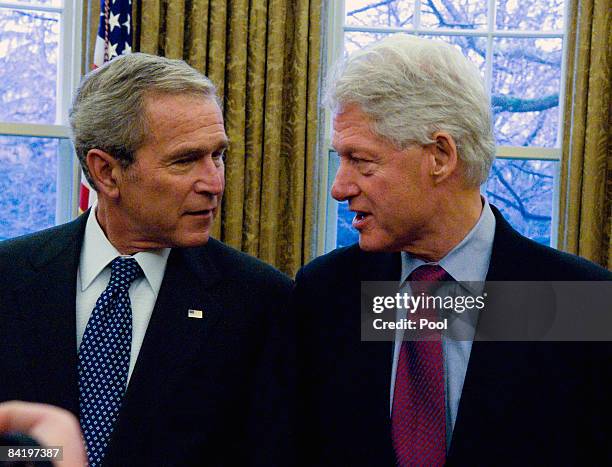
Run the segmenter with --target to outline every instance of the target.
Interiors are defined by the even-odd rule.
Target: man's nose
[[[206,157],[203,161],[199,170],[198,177],[194,185],[194,188],[197,193],[205,193],[213,195],[221,195],[224,189],[224,165],[221,160],[219,165],[210,157]]]
[[[345,201],[358,195],[359,193],[359,188],[354,181],[349,169],[346,168],[342,162],[341,163],[335,177],[331,190],[332,197],[338,201]]]

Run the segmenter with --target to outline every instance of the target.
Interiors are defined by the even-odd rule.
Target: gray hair
[[[134,163],[136,150],[144,143],[148,130],[146,110],[146,97],[156,94],[193,94],[218,101],[215,87],[208,78],[181,60],[174,60],[142,53],[134,53],[120,56],[86,75],[81,82],[69,114],[73,143],[83,171],[90,185],[96,189],[85,160],[90,149],[100,149],[110,154],[121,163],[124,168]]]
[[[453,137],[458,149],[458,156],[465,166],[465,181],[471,186],[478,186],[486,180],[494,158],[495,146],[491,122],[490,101],[477,68],[452,46],[444,42],[400,34],[395,34],[352,54],[336,66],[329,81],[325,99],[328,106],[334,111],[347,104],[357,104],[371,120],[372,130],[398,147],[404,149],[414,144],[423,145],[435,143],[431,138],[436,131],[446,132]]]

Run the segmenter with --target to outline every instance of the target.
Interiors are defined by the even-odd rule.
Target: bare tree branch
[[[541,172],[535,172],[530,170],[526,168],[524,164],[520,164],[519,166],[518,164],[513,166],[517,168],[517,169],[526,174],[538,177],[545,179],[550,179],[550,180],[554,179],[554,177]]]
[[[545,216],[532,214],[528,212],[521,211],[521,207],[514,203],[509,199],[487,189],[486,193],[488,197],[496,199],[503,202],[508,206],[520,212],[523,217],[529,220],[533,220],[537,221],[548,222],[551,220],[551,216]]]
[[[554,94],[534,99],[527,99],[504,95],[497,94],[492,96],[492,106],[495,112],[507,111],[510,112],[529,112],[546,110],[555,107],[559,105],[559,94]]]
[[[525,146],[529,146],[532,145],[538,135],[543,127],[544,123],[546,117],[544,113],[541,113],[536,120],[536,124],[530,133],[525,140],[524,143]]]
[[[381,1],[377,3],[369,5],[366,6],[358,9],[347,12],[347,16],[353,16],[359,13],[361,13],[367,11],[371,9],[380,7],[381,6],[389,5],[394,1],[392,0],[384,0],[386,1]]]
[[[452,3],[445,1],[441,1],[453,20],[452,24],[446,20],[439,10],[435,5],[432,0],[428,0],[425,4],[431,8],[433,14],[437,17],[439,21],[442,26],[454,27],[458,27],[464,29],[474,29],[476,25],[468,23],[461,22],[462,16],[460,12],[456,9]]]
[[[42,16],[40,15],[18,10],[13,10],[13,13],[17,16],[30,18],[45,21],[56,23],[59,21],[58,18],[51,16]]]
[[[550,66],[559,66],[561,62],[561,51],[546,52],[541,50],[537,50],[537,54],[528,48],[519,46],[518,45],[510,49],[501,50],[497,49],[493,52],[494,56],[497,57],[502,56],[508,60],[525,60],[530,62],[542,64]]]
[[[530,220],[543,221],[549,221],[551,216],[544,216],[529,212],[525,206],[521,197],[517,194],[512,186],[504,177],[501,171],[494,164],[492,168],[497,179],[507,190],[514,200],[514,203],[508,200],[508,203],[512,203],[513,207],[519,211],[523,217]]]

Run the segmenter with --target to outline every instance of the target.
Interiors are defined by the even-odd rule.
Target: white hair
[[[471,186],[478,186],[486,180],[494,158],[495,146],[491,122],[490,101],[477,68],[454,47],[444,42],[400,34],[395,34],[355,52],[336,65],[328,82],[325,99],[328,106],[336,113],[343,105],[356,104],[370,117],[373,131],[403,149],[415,144],[423,145],[435,143],[431,136],[436,132],[446,132],[452,136],[458,148],[458,156],[465,166],[465,181]]]

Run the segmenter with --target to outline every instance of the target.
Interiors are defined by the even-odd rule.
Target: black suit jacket
[[[290,279],[262,262],[211,239],[205,247],[172,249],[159,293],[104,462],[106,466],[157,465],[161,466],[208,465],[239,465],[266,457],[266,439],[258,428],[258,422],[264,423],[267,408],[258,403],[259,386],[266,364],[264,359],[270,326],[283,306],[291,287]],[[76,277],[86,220],[84,215],[73,222],[35,234],[0,243],[0,381],[0,401],[16,399],[54,404],[69,410],[79,417],[75,311]],[[188,309],[204,310],[204,319],[187,318]]]
[[[356,245],[334,251],[313,261],[298,273],[292,301],[296,309],[295,331],[297,346],[297,397],[294,409],[299,465],[395,466],[390,432],[389,397],[393,342],[360,342],[360,282],[364,280],[397,281],[401,272],[400,253],[365,253]],[[601,460],[609,458],[609,385],[604,383],[608,378],[611,364],[609,344],[575,343],[477,342],[473,345],[446,465],[582,465],[591,455]],[[511,227],[493,207],[496,220],[494,244],[487,280],[612,280],[612,274],[588,261],[542,246],[523,237]]]

